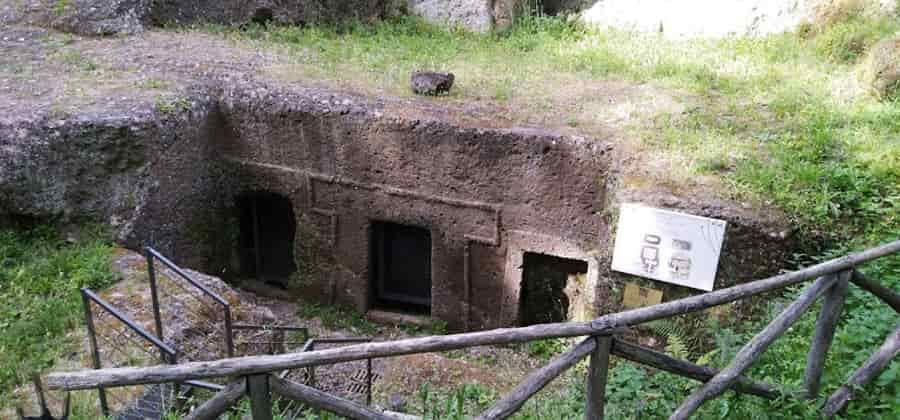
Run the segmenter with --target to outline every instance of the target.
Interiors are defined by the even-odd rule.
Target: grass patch
[[[343,329],[366,335],[372,335],[377,333],[378,329],[377,325],[366,320],[363,315],[355,311],[335,306],[322,305],[317,303],[301,302],[297,315],[302,318],[319,318],[322,322],[323,326],[330,329]]]
[[[104,236],[96,232],[88,234],[86,238],[76,243],[68,243],[60,233],[49,227],[39,227],[24,231],[0,227],[0,328],[3,332],[0,336],[0,401],[10,401],[13,386],[28,382],[31,373],[44,371],[76,344],[65,336],[69,330],[83,322],[79,289],[83,287],[99,288],[112,283],[116,278],[111,268],[112,248]]]

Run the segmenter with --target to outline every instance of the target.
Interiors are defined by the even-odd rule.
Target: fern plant
[[[689,360],[693,360],[703,355],[702,347],[704,330],[696,319],[668,318],[651,322],[646,325],[652,333],[666,341],[665,351],[674,357]]]

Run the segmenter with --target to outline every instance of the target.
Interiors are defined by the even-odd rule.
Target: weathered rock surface
[[[896,0],[701,0],[680,2],[664,0],[605,0],[587,3],[581,19],[588,24],[645,32],[655,32],[667,37],[702,37],[757,36],[795,30],[801,23],[813,23],[835,10],[846,10],[850,7],[864,9],[868,13],[892,15],[897,11]],[[562,0],[557,3],[570,6],[579,2]]]
[[[900,37],[896,37],[883,40],[871,48],[869,55],[865,63],[865,67],[864,72],[866,80],[875,95],[882,100],[892,100],[900,97]]]
[[[369,21],[381,19],[395,12],[395,3],[391,0],[208,0],[156,0],[150,15],[154,23],[168,23],[183,24],[209,22],[232,25],[250,23],[254,17],[270,15],[275,23],[297,25],[338,23],[352,21]]]
[[[149,13],[153,0],[73,0],[69,1],[47,0],[21,0],[12,2],[0,7],[0,23],[24,23],[44,26],[63,31],[84,35],[97,35],[132,34],[144,30],[145,21]]]
[[[422,95],[436,96],[436,95],[448,94],[453,85],[455,78],[454,73],[444,73],[436,72],[418,71],[411,74],[411,87],[414,93]]]
[[[408,0],[408,8],[410,12],[421,17],[430,22],[451,27],[460,27],[477,32],[485,32],[492,29],[493,19],[493,5],[491,0]]]
[[[0,6],[0,23],[16,23],[42,26],[76,34],[101,36],[106,35],[139,33],[149,26],[173,24],[213,23],[231,25],[239,25],[261,20],[260,16],[270,16],[272,21],[283,24],[297,25],[338,23],[352,21],[374,21],[399,12],[394,0],[227,0],[73,0],[64,2],[56,0],[16,0]]]

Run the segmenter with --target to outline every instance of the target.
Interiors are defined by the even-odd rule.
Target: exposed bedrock
[[[370,22],[396,14],[402,9],[395,0],[72,0],[68,1],[52,0],[16,0],[0,5],[0,23],[20,23],[42,26],[83,35],[105,35],[138,33],[150,26],[200,24],[242,25],[252,23],[277,23],[290,25],[327,24],[357,21]]]
[[[688,198],[619,186],[617,164],[621,159],[611,139],[569,136],[529,129],[485,129],[446,119],[405,116],[398,110],[418,103],[389,104],[395,99],[371,99],[306,88],[277,86],[243,80],[219,80],[190,91],[185,109],[165,114],[148,104],[123,114],[79,115],[59,120],[46,116],[0,120],[0,214],[67,220],[91,219],[112,225],[130,249],[152,244],[184,265],[230,279],[259,278],[312,300],[349,306],[364,312],[371,309],[412,311],[444,320],[454,329],[494,328],[542,320],[582,318],[620,309],[622,284],[634,280],[608,270],[618,203],[632,201],[726,219],[729,225],[716,287],[763,277],[782,268],[791,245],[779,218],[742,209],[734,203],[696,197]],[[430,283],[424,288],[386,282],[385,278],[416,274]],[[553,301],[542,314],[521,303],[539,301],[544,297]],[[666,287],[667,300],[693,291]]]
[[[673,37],[692,37],[757,36],[795,30],[799,24],[825,22],[842,18],[858,9],[869,14],[896,16],[897,0],[698,0],[686,2],[674,2],[666,0],[546,0],[540,3],[524,0],[68,0],[15,0],[0,5],[0,23],[29,23],[85,35],[105,35],[140,32],[148,25],[176,25],[209,23],[229,25],[270,22],[290,25],[327,24],[358,21],[371,22],[391,16],[406,14],[416,15],[434,24],[480,32],[506,28],[530,9],[540,6],[540,12],[552,15],[566,13],[578,15],[585,24],[657,33]]]
[[[318,24],[329,24],[352,21],[371,21],[383,18],[396,12],[395,0],[173,0],[155,0],[149,14],[154,23],[161,24],[213,23],[233,25],[247,24],[252,22],[261,23],[268,22],[295,25]]]
[[[0,5],[0,23],[19,23],[43,26],[62,31],[86,35],[133,34],[144,30],[154,0],[71,0],[67,1],[55,0],[12,0]]]
[[[122,111],[110,109],[104,114],[94,113],[62,118],[46,113],[36,112],[33,116],[0,118],[0,213],[17,214],[46,219],[74,220],[85,219],[102,220],[116,226],[129,220],[144,198],[154,162],[167,159],[166,153],[175,145],[187,138],[197,138],[198,123],[207,120],[210,104],[196,101],[194,111],[175,117],[161,117],[150,106]]]

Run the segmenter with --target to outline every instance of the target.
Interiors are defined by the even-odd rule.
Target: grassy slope
[[[55,361],[71,350],[72,346],[82,344],[72,342],[65,334],[83,320],[79,287],[100,287],[111,283],[115,278],[111,268],[112,247],[97,235],[74,244],[66,242],[55,230],[41,227],[26,232],[0,227],[0,332],[0,408],[13,401],[10,393],[15,384],[28,383],[31,373],[44,371]]]
[[[828,240],[834,254],[900,238],[900,102],[876,102],[860,81],[860,62],[868,46],[900,29],[898,20],[871,20],[850,16],[843,21],[817,30],[752,39],[669,41],[654,36],[582,29],[555,19],[532,19],[505,34],[484,36],[444,31],[411,21],[337,30],[317,28],[256,28],[243,32],[226,31],[234,40],[281,48],[298,57],[295,77],[313,77],[355,89],[406,95],[406,78],[411,69],[430,68],[456,72],[460,85],[450,99],[506,101],[533,110],[554,106],[554,91],[561,85],[616,78],[689,92],[700,100],[685,113],[636,121],[629,129],[641,149],[679,163],[681,176],[710,175],[721,178],[732,195],[753,198],[786,210],[804,237]],[[854,288],[827,367],[825,393],[830,392],[875,349],[897,322],[896,314],[872,297]],[[623,362],[615,369],[610,381],[609,418],[660,418],[670,412],[696,386],[679,378],[645,371]],[[768,352],[752,373],[755,377],[792,386],[799,385],[815,317],[814,309]],[[816,403],[764,402],[755,398],[731,396],[705,405],[702,418],[812,418]],[[900,368],[895,362],[872,389],[851,405],[847,418],[897,418],[900,414]],[[489,391],[468,387],[449,393],[422,393],[420,406],[426,415],[449,418],[481,408]],[[527,405],[520,418],[574,418],[582,415],[583,385],[576,374],[566,394],[545,395]],[[723,350],[705,355],[703,362],[722,367],[744,342],[767,323],[761,320],[739,331],[718,327],[714,338]],[[865,270],[895,289],[900,288],[900,262],[896,257],[867,266]],[[783,307],[786,301],[772,302],[771,316]]]

